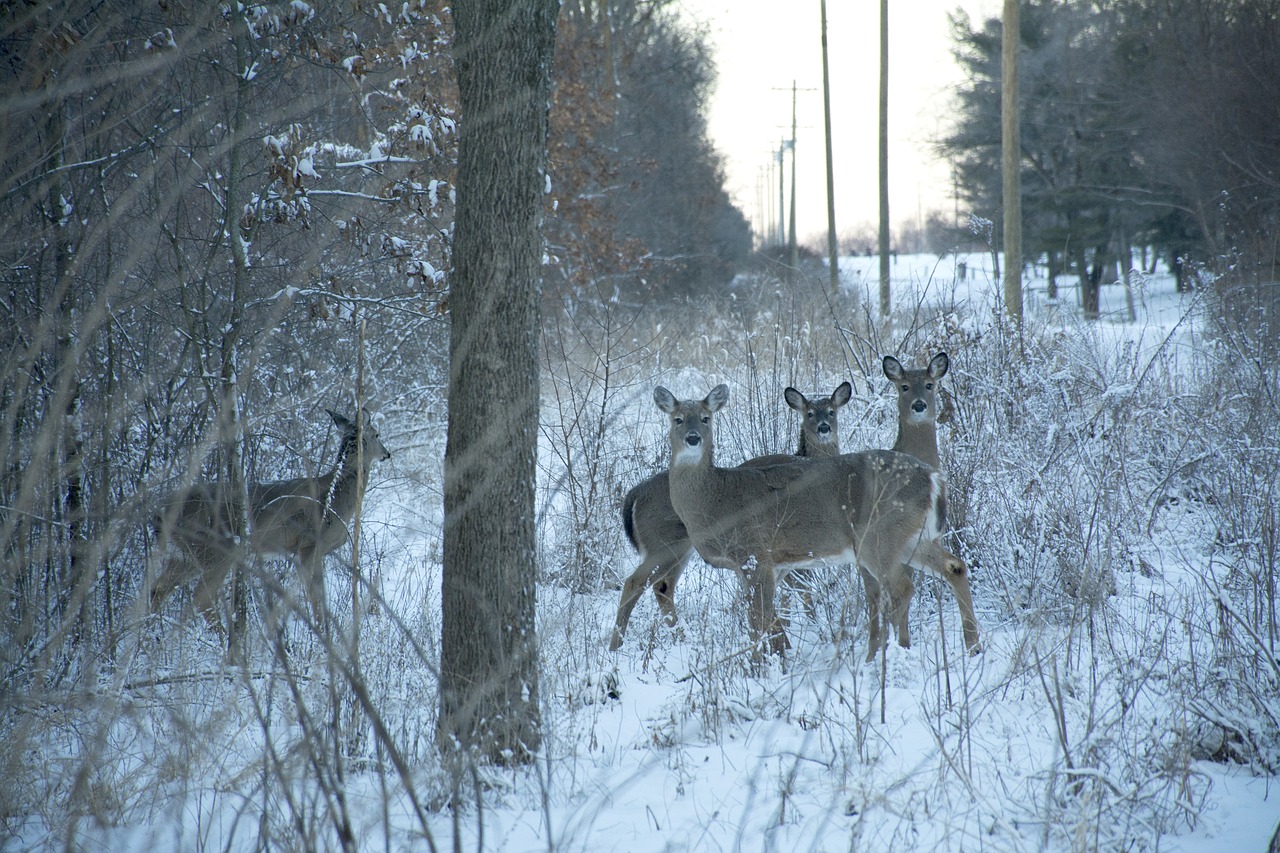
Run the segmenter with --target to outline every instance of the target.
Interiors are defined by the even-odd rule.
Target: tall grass
[[[154,618],[139,601],[119,606],[117,650],[57,679],[33,672],[4,694],[0,821],[20,846],[208,849],[389,849],[425,845],[501,848],[504,838],[536,836],[547,850],[597,849],[621,823],[724,846],[769,834],[793,849],[824,849],[835,836],[860,848],[945,843],[953,847],[1156,850],[1165,834],[1196,829],[1212,800],[1207,761],[1269,776],[1280,773],[1280,674],[1276,588],[1280,436],[1275,395],[1280,376],[1245,333],[1218,334],[1191,312],[1176,326],[1111,326],[1032,311],[1024,330],[1012,329],[982,296],[921,280],[891,324],[869,315],[857,293],[831,300],[817,281],[792,285],[761,278],[718,297],[662,306],[581,305],[549,322],[545,348],[540,486],[541,564],[539,610],[545,736],[542,760],[525,770],[442,763],[434,742],[439,619],[439,476],[444,422],[430,417],[383,431],[396,459],[373,477],[358,573],[331,560],[331,596],[340,630],[349,624],[353,579],[368,604],[358,645],[318,636],[289,604],[297,579],[286,566],[265,563],[252,586],[250,659],[228,667],[220,640],[198,620],[180,620],[182,600]],[[889,353],[914,366],[939,349],[951,354],[940,443],[951,492],[952,543],[968,562],[987,652],[968,658],[947,586],[922,578],[911,616],[916,646],[861,665],[867,623],[856,575],[834,567],[818,573],[816,602],[784,601],[793,647],[787,659],[752,668],[740,587],[732,574],[693,562],[678,590],[679,627],[667,627],[649,598],[637,606],[622,653],[606,652],[619,585],[637,560],[621,535],[617,503],[629,486],[666,466],[666,429],[650,398],[655,383],[689,396],[728,382],[732,400],[716,424],[720,462],[793,449],[798,426],[781,399],[786,385],[822,394],[849,378],[856,392],[841,418],[845,449],[891,446],[896,413],[878,364]],[[678,804],[702,807],[714,782],[722,777],[734,805],[692,830]],[[160,558],[142,529],[111,533],[138,567]],[[615,806],[648,789],[660,792],[673,817]]]

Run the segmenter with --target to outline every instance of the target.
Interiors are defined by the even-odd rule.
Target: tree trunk
[[[455,7],[455,53],[461,108],[454,260],[451,294],[450,378],[444,493],[440,747],[471,749],[478,758],[501,764],[529,762],[541,746],[535,610],[535,488],[539,401],[537,298],[543,249],[540,230],[544,204],[549,78],[558,5],[554,0],[473,0]]]
[[[1117,227],[1116,238],[1118,270],[1125,292],[1127,322],[1132,323],[1136,322],[1136,308],[1133,288],[1134,284],[1133,253],[1128,231],[1121,225]]]
[[[223,233],[226,237],[232,262],[230,313],[221,337],[218,412],[227,493],[240,511],[228,514],[234,540],[241,544],[232,577],[232,604],[228,638],[228,654],[232,660],[247,660],[247,651],[244,647],[247,619],[248,592],[245,542],[251,533],[248,518],[248,486],[244,471],[242,450],[244,435],[243,418],[239,408],[239,391],[241,384],[239,350],[249,271],[248,263],[249,239],[242,231],[240,212],[244,203],[241,191],[245,168],[245,126],[250,84],[249,31],[243,15],[234,15],[232,25],[237,69],[231,126],[229,160],[226,181]]]
[[[1092,268],[1086,262],[1082,269],[1082,306],[1084,318],[1088,320],[1097,320],[1100,316],[1100,288],[1107,261],[1107,250],[1104,243],[1095,249]]]
[[[1062,255],[1054,250],[1047,253],[1047,274],[1048,278],[1047,289],[1047,300],[1051,302],[1056,302],[1058,298],[1057,276],[1061,273],[1062,261]]]

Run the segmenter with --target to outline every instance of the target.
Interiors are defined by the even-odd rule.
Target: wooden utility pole
[[[827,237],[829,262],[830,288],[833,297],[838,293],[839,279],[834,192],[832,125],[831,118],[827,31],[826,0],[820,0],[824,112],[826,157],[828,233]]]
[[[888,58],[889,43],[888,36],[888,0],[881,0],[880,58],[879,123],[879,240],[880,270],[880,311],[882,318],[888,318],[891,310],[890,277],[890,240],[888,174]]]
[[[785,160],[786,144],[785,140],[780,140],[776,156],[778,171],[778,210],[777,214],[778,234],[778,244],[780,248],[786,244],[784,213],[786,209],[785,198]]]
[[[797,127],[796,110],[797,92],[796,83],[793,79],[792,92],[792,119],[790,145],[791,149],[791,192],[789,218],[789,235],[788,233],[790,278],[794,279],[798,269],[798,251],[796,231],[796,145]]]
[[[1020,28],[1018,0],[1004,0],[1003,10],[1002,59],[1002,139],[1004,268],[1003,287],[1006,310],[1015,323],[1021,326],[1023,316],[1022,275],[1022,233],[1020,191],[1020,127],[1017,66]]]

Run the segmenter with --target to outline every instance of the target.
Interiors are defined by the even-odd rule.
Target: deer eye
[[[926,389],[929,390],[933,390],[934,386],[933,383],[927,383],[926,385]]]
[[[902,390],[903,392],[907,392],[910,390],[910,386],[905,384],[903,385],[902,386]]]
[[[703,424],[709,424],[710,420],[710,416],[704,416],[706,415],[702,416],[701,420]]]
[[[681,425],[683,422],[683,418],[679,417],[674,417],[673,419],[673,423],[677,425]]]

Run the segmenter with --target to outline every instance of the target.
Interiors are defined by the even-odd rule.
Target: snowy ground
[[[1150,523],[1130,525],[1111,591],[1094,599],[1068,597],[1047,581],[1030,538],[1047,536],[1038,523],[1073,477],[1050,481],[1043,467],[1007,489],[1027,524],[996,544],[984,526],[972,529],[975,601],[984,631],[984,654],[964,656],[955,606],[942,583],[922,581],[912,610],[913,648],[890,646],[882,662],[863,664],[866,636],[859,581],[835,568],[825,573],[813,613],[791,601],[789,660],[754,673],[745,659],[743,613],[731,578],[694,560],[679,587],[680,630],[664,626],[650,595],[636,608],[623,649],[606,652],[618,592],[577,593],[553,578],[539,592],[546,741],[539,765],[523,771],[486,771],[484,807],[445,808],[447,785],[430,743],[436,702],[430,664],[438,623],[440,423],[436,432],[383,469],[367,525],[390,604],[429,650],[425,662],[386,619],[369,618],[363,645],[372,692],[413,763],[412,782],[428,808],[429,843],[396,776],[349,766],[343,786],[361,848],[610,851],[755,850],[1066,850],[1265,851],[1280,818],[1280,795],[1262,763],[1213,760],[1185,685],[1204,684],[1206,629],[1214,623],[1214,527],[1203,502],[1159,499],[1172,487],[1150,492]],[[110,728],[119,765],[102,777],[122,801],[118,826],[80,825],[75,848],[120,850],[255,850],[268,795],[257,782],[267,729],[286,742],[292,727],[286,711],[265,727],[245,697],[256,689],[230,678],[224,684],[130,692],[129,725]],[[711,340],[703,362],[672,346],[618,398],[610,449],[613,494],[601,502],[598,547],[617,580],[637,563],[617,528],[614,496],[654,469],[665,427],[647,392],[659,382],[688,397],[728,380],[734,396],[722,416],[722,460],[735,461],[753,448],[741,429],[753,383],[731,350]],[[1195,297],[1173,293],[1170,277],[1157,274],[1134,288],[1138,322],[1127,323],[1123,288],[1103,289],[1103,322],[1083,325],[1074,317],[1079,298],[1063,279],[1062,305],[1047,305],[1043,279],[1029,283],[1028,317],[1049,339],[1060,336],[1067,372],[1088,352],[1106,378],[1183,346],[1200,347]],[[988,256],[970,255],[965,282],[957,281],[956,258],[904,257],[895,261],[895,298],[949,307],[957,340],[990,339],[995,296]],[[846,450],[893,443],[891,404],[882,376],[863,376],[841,439]],[[561,562],[575,534],[554,452],[544,449],[548,497],[542,521],[549,563]],[[1001,449],[947,430],[942,454],[954,448],[959,467]],[[847,258],[841,268],[849,287],[874,292],[877,259]],[[33,819],[4,850],[63,845],[63,828],[50,835]],[[170,650],[162,665],[145,652],[151,672],[206,665],[202,653]],[[982,372],[953,352],[954,385],[975,388]],[[1117,379],[1100,394],[1097,417],[1110,417],[1107,400],[1141,391]],[[831,363],[792,370],[834,385],[847,369]],[[173,743],[178,720],[199,722],[190,743]],[[294,797],[324,801],[301,781]],[[339,846],[317,817],[322,846]],[[913,365],[926,352],[895,353]],[[779,422],[791,424],[778,394]],[[966,418],[987,401],[969,400]]]

